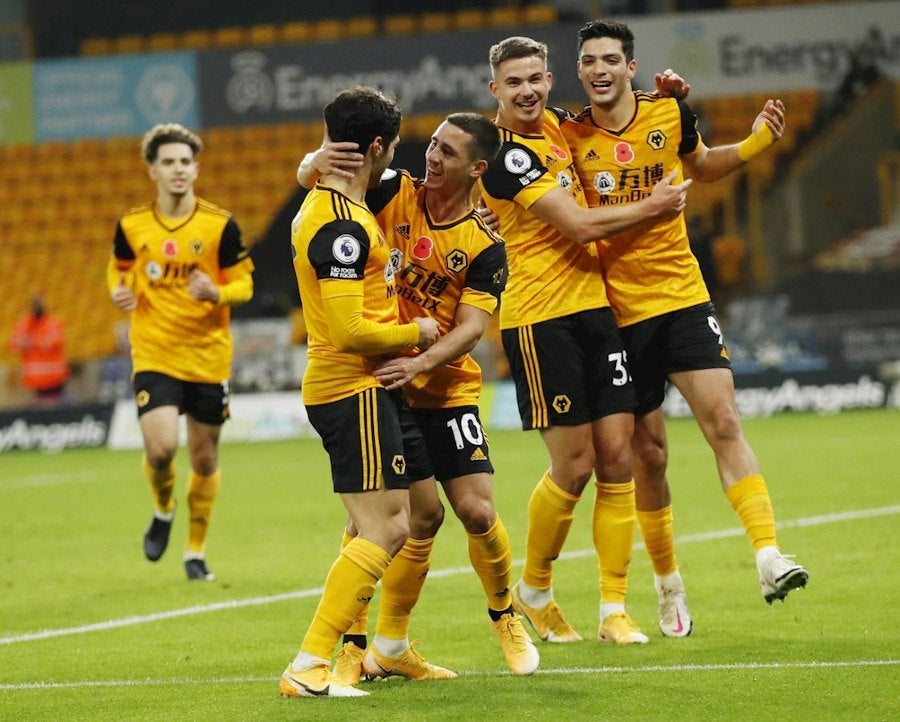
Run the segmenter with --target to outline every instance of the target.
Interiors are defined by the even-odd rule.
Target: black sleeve
[[[503,144],[497,157],[489,166],[482,178],[483,186],[489,195],[498,199],[513,200],[520,190],[547,173],[547,169],[540,158],[529,148],[521,144],[509,141]]]
[[[242,260],[248,256],[249,252],[243,243],[241,231],[237,223],[233,217],[229,217],[223,230],[219,248],[219,266],[224,269],[238,264]]]
[[[466,278],[466,286],[475,290],[489,293],[499,300],[501,294],[505,287],[508,274],[506,250],[503,242],[499,241],[484,249],[473,261],[469,267]]]
[[[344,220],[334,220],[321,227],[310,242],[307,252],[308,259],[320,280],[330,279],[362,280],[370,246],[370,240],[363,226],[356,221]]]
[[[678,152],[679,155],[689,154],[696,150],[699,143],[699,135],[697,127],[697,117],[684,100],[677,100],[681,116],[681,127],[682,137]]]
[[[389,168],[383,173],[378,186],[375,188],[367,190],[365,198],[365,203],[374,215],[378,215],[400,191],[402,182],[403,172],[398,169]]]
[[[113,250],[115,258],[121,260],[130,261],[135,260],[136,257],[133,250],[128,242],[120,221],[117,225],[115,233]]]
[[[566,109],[558,107],[552,106],[547,106],[546,109],[552,112],[558,119],[561,122],[567,119],[575,118],[576,114]]]

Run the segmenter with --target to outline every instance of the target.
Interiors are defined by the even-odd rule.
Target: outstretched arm
[[[734,171],[756,155],[760,153],[782,137],[785,129],[785,107],[780,99],[768,99],[753,124],[751,134],[739,143],[709,148],[701,145],[695,153],[683,156],[682,160],[688,175],[699,182],[711,182],[717,180]]]

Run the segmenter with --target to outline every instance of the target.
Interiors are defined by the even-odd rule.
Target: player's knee
[[[174,461],[177,450],[177,445],[165,442],[166,441],[148,440],[145,446],[145,451],[148,464],[154,469],[160,471],[169,467]]]
[[[463,525],[467,533],[477,535],[483,534],[490,530],[496,520],[496,511],[492,502],[488,499],[475,498],[466,500],[455,507],[456,514]]]
[[[445,515],[445,508],[439,500],[436,504],[430,505],[424,508],[412,508],[409,525],[410,529],[410,535],[418,539],[432,538],[435,536],[442,525]]]
[[[716,408],[708,425],[710,442],[714,444],[722,442],[732,442],[742,437],[742,431],[740,418],[736,409],[730,404],[723,404]]]

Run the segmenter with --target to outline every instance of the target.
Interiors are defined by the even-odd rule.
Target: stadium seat
[[[182,38],[179,34],[170,32],[161,32],[151,34],[148,39],[147,46],[148,50],[155,52],[163,52],[176,50],[180,49],[182,42]]]
[[[250,45],[259,46],[276,45],[280,40],[278,27],[273,24],[258,24],[250,27],[248,31],[248,41]]]
[[[89,56],[108,55],[114,53],[113,43],[110,38],[102,37],[93,37],[84,39],[80,44],[79,51],[80,55]]]
[[[186,30],[182,35],[183,44],[185,48],[195,50],[207,50],[212,49],[215,45],[212,31],[204,29]]]
[[[325,19],[314,22],[313,26],[313,36],[316,41],[321,42],[332,42],[347,36],[346,35],[343,22],[335,19]]]
[[[422,33],[447,33],[453,28],[451,12],[426,12],[421,15],[419,21],[419,27]]]
[[[281,41],[286,44],[292,44],[303,43],[311,41],[314,36],[313,25],[307,22],[297,21],[284,24],[280,28],[280,33]]]
[[[114,37],[113,44],[113,52],[121,54],[136,53],[145,52],[148,48],[148,39],[141,35],[131,34]]]
[[[378,33],[378,23],[374,18],[366,16],[349,18],[344,24],[344,36],[350,38],[363,38],[372,37]]]
[[[557,7],[550,5],[529,5],[524,8],[524,19],[527,24],[552,24],[556,22],[558,18]]]
[[[384,20],[384,30],[387,35],[409,35],[415,33],[417,29],[416,16],[409,14],[396,14],[387,16]]]
[[[488,22],[491,27],[498,28],[514,26],[520,24],[520,17],[518,9],[513,7],[496,7],[488,10]]]
[[[458,10],[454,15],[453,24],[456,29],[462,31],[483,29],[487,23],[486,13],[480,9],[472,8]]]
[[[235,48],[248,46],[250,43],[248,30],[243,27],[231,26],[227,27],[218,28],[212,31],[213,43],[216,48]]]

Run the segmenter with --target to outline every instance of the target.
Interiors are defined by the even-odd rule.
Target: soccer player
[[[179,414],[185,414],[191,471],[188,484],[189,531],[183,562],[188,580],[214,580],[205,560],[205,543],[213,507],[222,481],[217,450],[222,425],[229,415],[229,379],[231,371],[232,339],[229,326],[231,306],[247,302],[253,295],[252,263],[235,219],[229,212],[195,196],[194,189],[202,143],[199,137],[179,124],[159,124],[145,134],[140,151],[157,190],[156,201],[128,211],[118,221],[107,277],[113,303],[121,310],[131,312],[130,338],[132,351],[134,393],[144,446],[143,470],[150,483],[155,509],[143,541],[145,556],[153,562],[160,559],[167,547],[175,508],[174,489],[176,474],[174,462],[179,436]]]
[[[510,275],[500,312],[501,337],[515,383],[523,429],[538,429],[550,456],[550,466],[533,491],[528,507],[527,552],[522,578],[513,589],[513,603],[546,642],[572,642],[582,639],[566,620],[552,594],[552,564],[561,551],[572,522],[575,507],[594,471],[597,477],[591,524],[600,571],[600,641],[619,644],[644,643],[648,640],[625,611],[627,576],[635,530],[634,487],[630,442],[633,429],[634,395],[628,372],[628,361],[604,289],[599,261],[588,244],[638,224],[647,225],[677,214],[684,208],[688,183],[672,185],[674,175],[662,180],[650,195],[635,204],[589,209],[559,124],[566,112],[546,107],[553,76],[547,69],[547,45],[525,37],[510,37],[490,48],[491,92],[498,101],[497,121],[504,139],[499,156],[482,177],[485,203],[500,217],[499,233],[507,243]]]
[[[722,332],[688,239],[683,212],[663,222],[609,235],[597,244],[609,298],[622,334],[638,399],[633,443],[637,486],[637,516],[654,569],[662,634],[675,637],[688,635],[692,627],[683,584],[675,559],[670,492],[666,475],[668,451],[662,406],[666,382],[672,382],[686,399],[715,457],[722,487],[754,547],[763,597],[769,603],[806,584],[808,571],[781,554],[776,543],[774,515],[770,498],[755,454],[744,437],[736,405],[732,370]],[[579,31],[578,73],[591,103],[579,116],[562,124],[590,205],[602,208],[634,205],[649,194],[656,183],[675,174],[711,183],[737,169],[782,136],[786,112],[781,100],[768,100],[753,123],[751,134],[739,144],[707,148],[696,130],[696,117],[684,102],[632,90],[636,66],[633,34],[625,24],[611,21],[593,21]]]
[[[411,536],[383,577],[376,636],[366,652],[366,618],[363,614],[345,636],[334,672],[348,683],[359,679],[361,673],[376,677],[394,673],[414,679],[435,678],[430,669],[407,652],[409,617],[426,577],[432,545],[445,513],[436,489],[436,478],[467,533],[470,558],[485,591],[491,623],[512,672],[530,675],[539,665],[539,655],[510,603],[512,554],[508,534],[493,504],[492,466],[477,404],[481,388],[481,370],[469,353],[483,335],[506,280],[506,257],[504,243],[488,229],[472,205],[472,189],[500,147],[499,131],[493,121],[474,113],[453,113],[435,131],[425,155],[425,178],[419,182],[406,171],[389,169],[365,198],[394,250],[397,266],[398,293],[401,320],[423,312],[439,321],[441,338],[424,353],[400,355],[381,364],[374,373],[389,391],[403,387],[427,452],[414,470],[413,453],[407,449],[411,507]],[[325,144],[318,152],[307,155],[298,172],[298,180],[307,187],[315,173],[333,171],[331,163],[353,158],[345,144]],[[394,660],[385,656],[392,648]]]
[[[364,152],[363,164],[348,178],[333,176],[322,179],[307,196],[291,228],[294,263],[309,339],[308,363],[302,383],[303,399],[309,417],[330,458],[333,484],[358,534],[343,547],[326,579],[318,607],[297,653],[280,680],[280,694],[290,697],[348,697],[368,694],[335,678],[329,667],[335,645],[371,599],[375,586],[409,535],[409,498],[403,438],[398,409],[403,394],[388,394],[372,373],[381,356],[415,348],[426,349],[438,338],[438,324],[434,319],[418,317],[407,323],[399,323],[395,284],[396,269],[385,239],[364,201],[367,187],[378,180],[392,159],[399,137],[401,114],[397,106],[374,88],[356,87],[340,93],[323,109],[327,135],[338,142],[355,142]]]

